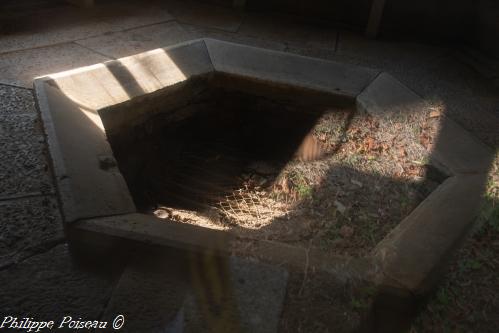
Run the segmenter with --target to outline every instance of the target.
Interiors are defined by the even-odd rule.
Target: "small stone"
[[[341,212],[339,213],[344,214],[346,210],[345,204],[344,206],[341,202],[340,202],[336,200],[334,203],[335,206],[338,212]]]
[[[261,175],[272,175],[278,172],[278,171],[275,166],[263,161],[255,161],[248,167],[251,171]]]
[[[263,177],[258,177],[256,181],[257,185],[260,187],[265,187],[265,185],[269,182],[267,178]]]
[[[362,183],[354,179],[351,179],[351,183],[355,185],[356,185],[361,188],[363,185]]]
[[[170,212],[168,210],[161,208],[156,210],[155,209],[154,214],[155,216],[161,219],[165,219],[170,217]]]
[[[354,229],[352,227],[345,225],[340,228],[339,233],[343,238],[349,238],[353,235],[354,231]]]
[[[117,166],[117,163],[113,156],[109,156],[103,155],[98,157],[99,161],[99,167],[104,170],[108,170]]]

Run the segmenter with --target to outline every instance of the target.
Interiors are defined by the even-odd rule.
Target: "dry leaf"
[[[440,111],[434,110],[436,111],[431,111],[429,117],[432,118],[437,118],[441,116],[441,111]]]
[[[339,233],[343,238],[349,238],[353,235],[354,231],[354,229],[352,227],[345,225],[340,228]]]
[[[373,138],[368,138],[367,141],[368,150],[372,150],[375,146],[375,142]]]
[[[399,149],[399,155],[400,157],[404,157],[407,156],[407,151],[406,153],[405,147],[404,149],[403,147]]]

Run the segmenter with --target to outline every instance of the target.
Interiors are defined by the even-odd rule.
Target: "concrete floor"
[[[394,43],[368,40],[355,33],[300,24],[290,17],[236,12],[225,8],[186,2],[158,1],[144,7],[144,2],[128,3],[114,10],[116,4],[102,4],[92,9],[79,9],[68,5],[44,9],[36,17],[19,15],[9,34],[0,36],[0,283],[0,319],[7,315],[29,316],[48,320],[60,318],[61,314],[70,314],[95,320],[109,313],[110,299],[121,291],[115,286],[127,284],[122,275],[136,266],[95,272],[77,266],[69,251],[62,223],[43,132],[33,96],[32,79],[39,76],[121,57],[199,37],[209,37],[381,69],[390,73],[421,96],[436,105],[443,106],[448,115],[494,149],[499,148],[499,94],[491,84],[463,60],[458,50],[412,43]]]

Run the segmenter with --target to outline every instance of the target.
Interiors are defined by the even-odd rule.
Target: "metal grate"
[[[281,216],[287,212],[287,206],[270,198],[267,192],[254,189],[245,186],[245,188],[239,189],[233,192],[229,195],[225,195],[224,199],[220,201],[216,204],[216,208],[231,222],[238,225],[243,225],[250,228],[257,228],[270,223],[276,217]]]

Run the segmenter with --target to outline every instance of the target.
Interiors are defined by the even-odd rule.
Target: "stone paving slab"
[[[0,159],[0,177],[2,184],[0,191],[0,199],[5,199],[22,196],[54,193],[54,190],[49,172],[49,166],[46,155],[46,148],[41,137],[29,137],[20,141],[4,140],[0,140],[0,145],[2,148],[2,155]]]
[[[406,70],[412,67],[416,67],[428,64],[448,52],[445,48],[424,44],[407,42],[387,41],[368,39],[361,35],[356,33],[345,31],[339,31],[336,55],[351,61],[356,61],[358,65],[362,65],[387,70]]]
[[[131,28],[168,21],[173,19],[166,9],[157,6],[149,5],[145,6],[140,3],[120,3],[120,7],[112,3],[101,2],[96,6],[86,9],[76,8],[72,6],[60,6],[53,8],[40,10],[35,14],[27,12],[25,17],[16,17],[16,22],[11,23],[24,27],[17,31],[0,37],[0,53],[9,52],[58,44]]]
[[[308,48],[303,46],[292,44],[287,46],[285,51],[291,53],[303,56],[312,57],[326,60],[342,62],[344,61],[336,55],[334,49],[320,48]],[[354,62],[344,62],[347,64],[351,64],[360,65],[360,63]]]
[[[219,332],[222,328],[237,332],[276,332],[285,295],[288,274],[285,269],[234,257],[228,258],[219,258],[209,254],[198,254],[200,258],[188,253],[176,253],[164,256],[141,254],[129,264],[122,276],[106,311],[104,318],[111,318],[117,313],[123,313],[127,319],[123,332]]]
[[[230,257],[230,264],[232,276],[231,281],[234,287],[235,295],[238,305],[240,313],[242,327],[244,331],[273,332],[277,331],[281,313],[285,298],[288,275],[287,270],[281,267],[267,265],[252,261],[242,259],[235,257]]]
[[[14,87],[3,85],[0,84],[0,116],[3,116],[13,114],[26,114],[24,113],[33,114],[36,112],[35,103],[32,90],[26,89],[22,89]]]
[[[281,41],[277,41],[266,39],[264,39],[264,36],[260,37],[254,37],[238,34],[226,32],[214,29],[209,29],[186,24],[182,24],[182,27],[194,38],[209,38],[253,46],[262,48],[275,50],[280,51],[286,51],[286,44]]]
[[[108,273],[96,274],[96,272],[86,270],[75,262],[70,255],[67,245],[62,244],[45,253],[30,258],[5,270],[0,271],[0,314],[2,318],[7,315],[18,316],[18,320],[24,317],[29,317],[47,321],[53,320],[59,322],[67,315],[71,316],[76,320],[80,318],[90,320],[98,320],[110,296],[115,277]],[[64,329],[57,329],[58,332],[74,332],[74,330]]]
[[[44,139],[38,117],[35,113],[25,113],[23,114],[16,114],[0,115],[0,147],[2,147],[2,153],[0,156],[0,178],[2,186],[0,188],[0,198],[17,197],[27,195],[53,193],[54,189],[52,184]]]
[[[119,281],[106,308],[103,316],[104,320],[112,320],[118,314],[125,315],[125,323],[120,332],[170,332],[166,327],[173,321],[182,307],[186,293],[188,282],[181,274],[183,263],[171,258],[154,254],[141,253],[129,263],[121,276]]]
[[[171,1],[167,6],[170,13],[180,22],[215,29],[231,32],[236,32],[239,28],[243,19],[242,13],[227,7],[218,6],[197,2],[185,0],[186,1]]]
[[[229,257],[225,263],[228,267],[227,276],[219,276],[219,283],[224,283],[223,288],[226,294],[223,305],[231,305],[231,309],[224,309],[227,316],[231,317],[231,323],[237,328],[232,331],[269,333],[277,332],[285,300],[289,275],[287,270],[282,267],[269,265],[236,257]],[[190,297],[187,301],[185,315],[187,321],[186,332],[206,332],[212,330],[216,324],[226,326],[217,316],[221,317],[215,305],[207,310],[210,305],[202,302],[212,302],[209,292],[215,289],[217,282],[213,277],[210,267],[205,265],[198,268],[200,277],[192,277],[193,281],[205,278],[212,277],[211,281],[206,285],[206,279],[203,284],[197,287],[194,281]],[[208,320],[208,310],[211,314],[212,318]]]
[[[42,134],[41,128],[38,122],[38,115],[35,113],[26,113],[22,114],[16,114],[0,115],[0,140],[16,139],[15,140],[22,139],[18,136],[28,134],[35,136],[41,136]],[[17,133],[18,137],[15,137]]]
[[[71,43],[48,47],[4,54],[0,54],[0,83],[3,83],[28,88],[32,88],[33,84],[33,78],[74,68],[101,62],[105,61],[109,59],[78,45]]]
[[[460,90],[464,93],[473,93],[475,97],[479,98],[496,93],[473,69],[465,66],[460,62],[452,51],[447,51],[447,53],[422,67],[420,71],[416,71],[414,75],[419,74],[421,77],[414,77],[410,83],[414,85],[414,90],[422,95],[428,96],[437,95],[448,89]],[[430,75],[434,82],[429,82],[428,78]],[[415,69],[407,68],[408,72],[410,73]],[[415,82],[422,78],[422,82]]]
[[[17,260],[25,255],[37,247],[49,246],[61,241],[64,238],[62,222],[57,205],[57,202],[54,196],[41,196],[5,201],[0,201],[0,267]]]
[[[388,42],[376,40],[369,40],[358,34],[350,32],[338,31],[338,42],[335,48],[307,47],[306,44],[294,43],[288,45],[287,51],[301,55],[341,62],[354,65],[367,67],[388,72],[401,80],[407,71],[413,68],[418,68],[430,65],[448,52],[445,49],[416,43],[410,43]]]
[[[119,58],[132,55],[153,49],[164,47],[186,41],[190,39],[195,39],[176,22],[168,22],[170,23],[158,24],[129,30],[121,32],[112,33],[78,41],[77,43],[86,47],[113,58]]]
[[[334,51],[336,45],[337,33],[336,29],[318,27],[298,21],[299,19],[281,15],[247,14],[237,34],[241,36],[246,36],[274,41],[284,43],[298,47],[304,48],[327,49]],[[275,24],[277,20],[280,24]]]

